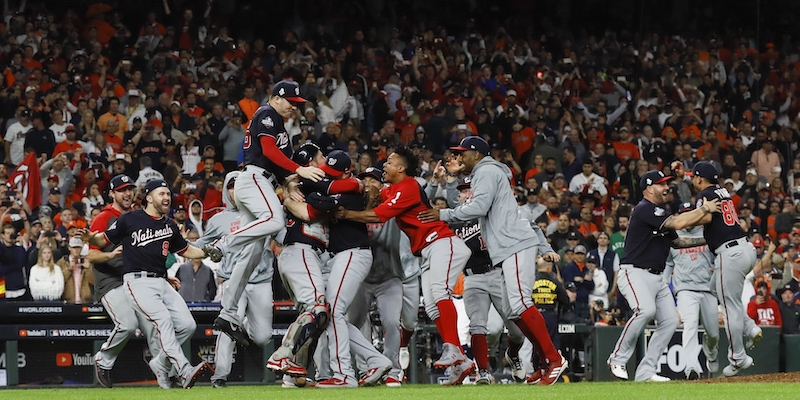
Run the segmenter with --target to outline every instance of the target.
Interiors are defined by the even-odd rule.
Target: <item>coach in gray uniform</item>
[[[700,349],[697,340],[698,322],[702,321],[705,332],[702,347],[707,360],[707,367],[710,373],[718,372],[718,352],[719,330],[717,302],[716,296],[712,292],[712,272],[714,268],[714,256],[706,245],[678,249],[672,248],[667,258],[664,278],[667,284],[671,278],[674,292],[677,298],[677,307],[683,323],[682,344],[687,359],[685,372],[688,380],[698,380],[702,370],[698,358]],[[700,225],[676,231],[679,237],[703,238],[703,229]],[[684,203],[679,210],[681,214],[695,209],[694,203]]]
[[[243,326],[252,342],[263,348],[268,343],[272,335],[273,306],[272,283],[273,270],[272,265],[274,258],[271,248],[257,241],[244,245],[241,251],[224,258],[217,271],[217,276],[225,282],[221,286],[223,291],[229,288],[229,278],[234,267],[239,264],[254,262],[259,263],[249,278],[237,309],[238,317],[245,322]],[[212,217],[209,221],[203,235],[194,244],[199,247],[212,243],[240,227],[242,214],[238,209],[235,201],[234,184],[240,173],[235,171],[227,174],[225,178],[225,189],[222,194],[226,209]],[[235,344],[227,334],[218,334],[216,344],[215,371],[211,378],[212,386],[217,388],[226,386],[227,377],[230,374]]]

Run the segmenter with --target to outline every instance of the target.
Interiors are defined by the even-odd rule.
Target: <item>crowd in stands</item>
[[[409,22],[385,31],[349,29],[319,21],[280,37],[232,38],[226,26],[212,23],[213,1],[201,12],[167,2],[133,25],[102,2],[57,15],[35,5],[7,9],[0,33],[0,62],[4,74],[0,96],[5,165],[0,165],[2,234],[0,269],[5,299],[61,300],[70,303],[91,302],[92,275],[75,235],[108,203],[105,193],[110,178],[125,172],[141,186],[150,179],[165,179],[174,186],[174,217],[187,235],[202,235],[205,221],[222,207],[223,176],[239,166],[242,145],[252,113],[268,100],[274,82],[296,80],[308,102],[285,123],[294,147],[313,140],[326,152],[339,148],[349,153],[356,173],[381,162],[399,145],[412,147],[423,160],[419,182],[428,188],[433,206],[448,207],[446,192],[454,189],[459,172],[447,149],[468,135],[482,135],[492,146],[492,157],[507,164],[514,174],[513,190],[532,222],[540,225],[562,258],[557,270],[575,298],[575,312],[582,318],[613,324],[624,317],[624,305],[617,300],[615,279],[631,209],[641,198],[639,176],[651,169],[670,172],[670,163],[678,159],[688,171],[698,160],[710,160],[720,169],[720,183],[733,195],[740,223],[763,255],[752,279],[755,303],[766,304],[771,295],[788,310],[797,310],[800,273],[800,223],[799,92],[800,53],[790,36],[770,44],[732,35],[692,37],[653,34],[549,35],[527,37],[501,28],[481,32],[471,19],[456,32],[435,24]],[[186,276],[204,274],[195,287],[186,291],[187,301],[214,300],[213,275],[205,264],[176,262],[175,271]],[[676,178],[668,195],[670,211],[694,199],[690,183]],[[798,330],[797,311],[789,325]]]

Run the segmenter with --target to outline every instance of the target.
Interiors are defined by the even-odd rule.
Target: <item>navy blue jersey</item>
[[[330,225],[330,240],[328,248],[330,252],[335,253],[350,249],[361,248],[368,248],[370,243],[369,236],[366,224],[348,220],[338,220]],[[348,210],[361,211],[365,209],[365,199],[363,195],[359,193],[345,193],[330,196],[337,200],[339,205]]]
[[[465,268],[482,268],[487,266],[491,266],[491,260],[481,235],[481,227],[478,219],[474,219],[466,222],[460,221],[455,221],[448,224],[456,235],[463,239],[472,252]]]
[[[287,212],[286,233],[284,243],[286,245],[294,243],[304,243],[321,250],[325,250],[327,246],[326,241],[327,232],[325,232],[327,222],[323,223],[307,224],[301,219],[294,216],[291,212]],[[302,193],[306,196],[316,191],[327,196],[328,190],[333,180],[325,176],[320,182],[314,182],[301,177],[299,187]]]
[[[664,208],[644,199],[634,208],[631,215],[623,253],[620,264],[631,264],[638,267],[651,268],[655,270],[663,270],[671,247],[671,242],[678,237],[674,230],[663,228],[663,224],[672,214]]]
[[[272,136],[275,140],[276,146],[287,158],[291,159],[293,155],[293,148],[291,145],[288,134],[284,126],[283,118],[270,105],[265,105],[258,108],[249,123],[247,128],[243,147],[244,149],[244,156],[243,161],[244,165],[254,165],[263,168],[279,177],[283,177],[292,172],[284,170],[271,161],[264,155],[260,140],[264,136]]]
[[[180,253],[188,248],[189,244],[180,234],[180,230],[174,221],[165,217],[156,219],[149,215],[145,211],[140,209],[122,214],[104,233],[106,240],[115,244],[122,244],[123,248],[122,255],[122,273],[145,271],[166,275],[166,261],[169,253]]]
[[[724,188],[717,185],[712,185],[697,194],[697,207],[702,206],[704,201],[716,199],[720,199],[720,212],[712,214],[711,222],[705,225],[703,234],[710,249],[714,250],[725,243],[734,240],[744,237],[745,233],[739,224],[739,220],[735,205],[728,191]]]

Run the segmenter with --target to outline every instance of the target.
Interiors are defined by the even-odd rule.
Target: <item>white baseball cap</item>
[[[507,91],[506,96],[517,96],[517,92],[514,90],[512,89]]]

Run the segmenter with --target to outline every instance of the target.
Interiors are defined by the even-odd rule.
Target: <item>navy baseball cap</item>
[[[656,170],[651,170],[644,174],[641,178],[641,190],[644,191],[650,186],[667,182],[673,178],[672,176],[666,176],[662,171]]]
[[[109,191],[121,191],[129,187],[135,187],[131,178],[124,174],[120,174],[112,178],[109,184]]]
[[[488,143],[482,138],[478,136],[470,136],[463,139],[460,144],[456,147],[450,147],[451,151],[458,153],[472,150],[484,155],[490,155],[490,147]]]
[[[566,239],[569,240],[580,240],[579,234],[575,231],[570,231],[568,234]]]
[[[585,260],[585,263],[589,263],[598,264],[598,256],[593,253],[589,253],[591,254],[588,254]]]
[[[302,166],[308,166],[309,164],[317,154],[320,150],[319,146],[311,142],[306,142],[300,147],[293,157],[293,161]]]
[[[678,213],[690,212],[696,208],[695,204],[691,202],[685,202],[680,205],[680,206],[678,210]]]
[[[351,160],[348,154],[341,150],[333,150],[328,156],[324,165],[319,166],[328,176],[338,176],[350,170],[351,164]]]
[[[377,180],[382,182],[383,171],[380,169],[376,167],[369,167],[362,172],[358,174],[358,179],[362,179],[366,177],[371,177]]]
[[[694,167],[692,171],[693,176],[698,176],[703,178],[707,180],[712,183],[718,183],[719,173],[715,166],[708,162],[698,162]]]
[[[166,181],[161,179],[156,179],[158,180],[152,180],[146,183],[143,193],[145,197],[150,193],[155,190],[162,187],[167,188],[171,190],[169,186]]]
[[[457,185],[457,190],[461,191],[462,190],[471,188],[471,178],[472,177],[469,176],[462,178]]]
[[[282,80],[275,84],[272,89],[272,95],[281,97],[292,102],[301,103],[308,102],[300,94],[300,85],[296,82],[290,81],[286,81]]]

